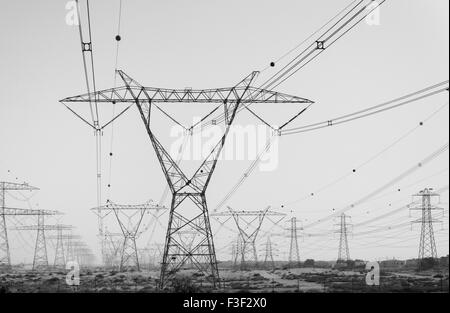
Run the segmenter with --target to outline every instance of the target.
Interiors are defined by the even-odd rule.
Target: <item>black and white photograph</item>
[[[325,297],[332,294],[449,294],[449,0],[7,0],[1,2],[0,26],[0,300],[10,294],[145,294],[155,301],[163,299],[174,312],[220,312],[274,311],[277,296],[296,303],[309,294]]]

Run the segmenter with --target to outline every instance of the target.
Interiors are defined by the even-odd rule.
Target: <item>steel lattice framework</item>
[[[77,241],[77,240],[81,240],[81,236],[74,234],[70,233],[66,235],[63,235],[63,240],[64,238],[66,242],[65,257],[66,263],[76,261],[76,258],[75,251],[73,243]]]
[[[140,234],[139,229],[142,223],[145,214],[155,210],[158,211],[167,209],[164,207],[156,204],[152,201],[148,201],[147,203],[138,205],[122,205],[116,204],[109,200],[108,200],[106,205],[91,209],[96,212],[101,211],[113,211],[123,235],[123,242],[121,247],[120,262],[119,270],[122,271],[131,266],[135,266],[139,272],[140,267],[138,251],[136,241]]]
[[[56,226],[57,235],[52,235],[46,236],[46,239],[56,239],[55,253],[54,266],[56,268],[65,268],[66,263],[71,261],[75,261],[73,250],[71,246],[71,241],[75,239],[81,239],[81,236],[76,235],[69,233],[64,233],[65,230],[71,232],[74,227],[66,227],[66,225],[60,225],[63,227],[58,227],[58,223]]]
[[[300,266],[300,255],[298,241],[298,235],[297,230],[301,230],[303,229],[297,227],[297,218],[293,216],[290,220],[290,224],[291,224],[288,230],[290,233],[290,238],[289,259],[289,265],[292,266]]]
[[[340,235],[339,242],[339,247],[337,263],[339,264],[342,263],[347,263],[350,259],[349,247],[348,242],[348,234],[349,230],[348,227],[349,225],[347,221],[350,217],[346,214],[342,213],[340,217],[339,227],[339,231],[338,231]]]
[[[264,262],[263,264],[264,268],[271,269],[271,270],[275,269],[275,263],[274,259],[273,254],[272,244],[270,236],[268,236],[267,239],[265,246],[265,253]]]
[[[410,210],[420,210],[422,214],[420,219],[413,221],[413,223],[421,223],[421,229],[419,249],[418,255],[419,263],[419,267],[421,266],[423,259],[430,258],[436,259],[438,257],[435,240],[434,234],[433,223],[440,222],[440,220],[433,218],[432,211],[437,210],[443,210],[443,209],[432,204],[434,198],[440,199],[440,194],[433,192],[433,188],[425,188],[425,189],[414,195],[415,198],[419,197],[419,205],[410,208]]]
[[[105,238],[105,265],[112,268],[120,266],[120,251],[123,244],[123,233],[110,233],[106,227],[104,234]]]
[[[79,265],[80,266],[88,265],[92,265],[93,262],[95,258],[95,256],[91,250],[85,242],[81,241],[72,241],[71,243],[71,247],[73,255],[74,261],[76,261]]]
[[[99,127],[89,122],[68,106],[74,103],[89,103],[93,99],[98,103],[130,103],[130,105],[118,114],[117,118],[132,106],[136,104],[172,194],[172,200],[160,276],[160,287],[163,288],[172,277],[189,261],[211,279],[213,286],[217,286],[220,280],[205,194],[226,139],[227,135],[239,109],[253,103],[281,103],[308,104],[313,102],[307,99],[253,87],[250,85],[259,72],[253,72],[233,87],[225,88],[197,90],[187,89],[169,89],[144,87],[121,70],[117,71],[124,82],[124,86],[89,93],[61,100],[69,109],[86,123],[95,129]],[[189,178],[172,158],[155,135],[151,122],[152,112],[155,108],[159,110],[158,103],[193,103],[218,104],[223,105],[224,116],[220,120],[211,122],[212,124],[224,122],[225,130],[219,142],[215,145],[194,174]],[[182,240],[181,230],[194,231],[198,233],[195,241],[186,245]],[[300,112],[288,121],[289,123],[307,109],[303,107]],[[101,127],[107,127],[108,123]]]
[[[241,260],[240,265],[241,270],[247,269],[250,265],[257,266],[258,264],[258,256],[256,248],[256,241],[265,218],[270,216],[279,218],[277,221],[271,220],[276,226],[286,215],[286,214],[268,210],[272,207],[268,206],[264,210],[250,211],[237,211],[228,206],[228,212],[216,213],[212,215],[217,217],[222,216],[232,216],[239,232],[239,238],[237,247],[236,256],[239,255]]]
[[[6,216],[32,215],[36,215],[37,211],[31,210],[22,209],[14,208],[6,208],[6,191],[14,191],[25,190],[29,191],[38,190],[38,188],[29,185],[25,183],[21,184],[9,182],[0,182],[0,248],[0,266],[3,267],[10,268],[11,264],[10,249],[8,238],[7,225]]]
[[[65,225],[59,224],[51,225],[45,224],[45,220],[44,217],[50,215],[57,215],[62,213],[56,211],[52,214],[49,214],[43,211],[39,210],[39,214],[37,215],[38,219],[38,225],[29,225],[17,227],[14,229],[19,230],[33,230],[37,231],[34,256],[33,259],[33,270],[47,270],[49,267],[46,237],[46,233],[50,231],[57,231],[57,236],[61,236],[59,239],[58,237],[59,247],[57,242],[57,245],[54,266],[60,266],[65,265],[64,255],[62,243],[62,235],[62,230],[69,230],[74,227],[70,225]],[[60,261],[63,264],[59,264]]]

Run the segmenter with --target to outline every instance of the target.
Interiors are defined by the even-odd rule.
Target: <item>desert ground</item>
[[[241,292],[259,293],[264,292],[286,293],[295,292],[303,293],[308,292],[318,293],[329,292],[361,293],[372,292],[449,292],[449,277],[448,270],[444,271],[433,270],[421,272],[413,270],[381,271],[380,286],[368,286],[365,282],[365,273],[356,271],[316,268],[302,268],[262,270],[258,269],[242,271],[228,268],[220,269],[221,284],[220,288],[212,288],[211,283],[201,274],[193,270],[185,270],[179,273],[173,281],[172,285],[162,290],[158,289],[159,270],[155,270],[121,272],[114,270],[107,270],[100,268],[83,268],[80,273],[80,284],[76,286],[71,286],[66,283],[67,271],[61,270],[33,271],[18,268],[14,268],[8,271],[0,273],[0,293],[70,293],[74,292],[83,293],[113,293],[117,292],[125,293],[186,292],[222,292],[226,293]]]

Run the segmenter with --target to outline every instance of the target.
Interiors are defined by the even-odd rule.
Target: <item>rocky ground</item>
[[[255,270],[239,271],[223,268],[220,272],[222,287],[218,290],[213,290],[207,279],[202,275],[191,270],[180,273],[175,280],[172,287],[162,292],[250,292],[256,293],[261,292],[442,292],[449,292],[449,278],[448,271],[440,275],[435,271],[417,273],[413,271],[382,272],[380,280],[381,286],[366,286],[364,272],[342,271],[327,269],[300,268],[296,269]],[[69,286],[66,282],[67,271],[56,271],[34,272],[21,269],[14,269],[7,272],[0,273],[0,292],[24,293],[49,292],[134,292],[161,292],[157,289],[159,274],[158,270],[141,272],[131,271],[124,273],[99,269],[85,269],[80,272],[80,286]]]

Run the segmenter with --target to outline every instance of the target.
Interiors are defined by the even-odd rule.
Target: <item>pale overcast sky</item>
[[[66,24],[66,0],[48,0],[34,1],[16,0],[3,3],[0,13],[0,36],[3,42],[0,56],[0,181],[25,181],[42,189],[29,200],[30,207],[60,210],[66,214],[62,219],[66,224],[72,224],[98,255],[97,220],[89,209],[96,205],[95,142],[92,131],[58,102],[64,98],[85,92],[78,28]],[[232,86],[252,71],[262,70],[307,37],[348,4],[351,0],[226,0],[162,0],[158,1],[124,0],[118,67],[146,86],[177,88],[191,87],[200,89]],[[227,203],[235,209],[258,210],[270,205],[275,209],[297,217],[307,224],[327,216],[363,197],[402,173],[449,141],[448,94],[442,94],[401,108],[341,126],[280,138],[277,169],[270,171],[255,171]],[[324,120],[365,108],[426,87],[448,79],[449,57],[449,2],[445,0],[388,0],[380,10],[380,25],[372,26],[362,23],[276,90],[314,100],[315,104],[294,123],[298,126]],[[114,132],[111,188],[107,188],[111,129],[105,130],[103,153],[104,197],[123,204],[142,203],[149,199],[160,200],[166,182],[137,110],[133,108],[115,124]],[[418,257],[419,225],[359,236],[355,234],[385,226],[406,223],[418,217],[405,209],[389,217],[354,229],[355,236],[349,238],[351,257],[364,259],[407,258]],[[355,225],[410,203],[411,195],[426,187],[438,189],[448,186],[449,177],[448,168],[449,155],[447,151],[434,161],[400,181],[369,201],[347,212]],[[92,29],[98,89],[111,88],[114,82],[115,39],[118,19],[119,0],[91,0]],[[207,194],[211,212],[239,179],[252,161],[225,161],[219,163]],[[308,258],[332,260],[337,257],[338,235],[299,240],[301,260]],[[364,168],[320,193],[316,191],[346,174],[391,144],[445,104],[444,108],[424,125]],[[11,232],[13,262],[31,262],[35,234]],[[446,209],[442,225],[435,225],[438,255],[448,255],[448,189],[442,193],[441,206]],[[212,221],[218,259],[230,258],[229,243],[236,235]],[[289,241],[280,228],[265,224],[263,236],[270,228],[280,258],[287,258]],[[335,230],[334,220],[309,228],[308,232],[317,234]],[[149,243],[163,244],[166,229],[158,226]],[[256,119],[244,115],[236,121],[239,125],[259,124]],[[267,117],[279,118],[285,111],[274,108],[265,111]],[[276,66],[261,73],[256,85],[277,71]],[[150,241],[149,230],[138,240],[141,248]],[[107,220],[109,229],[119,231],[113,218]],[[161,125],[160,133],[168,135],[170,126]],[[10,197],[10,204],[29,206]],[[183,118],[191,119],[191,112],[185,110]],[[166,214],[161,220],[162,225],[167,226]],[[32,219],[24,219],[21,223],[33,223]],[[315,191],[315,197],[303,197]],[[236,229],[230,220],[227,227]],[[263,255],[262,236],[259,246]]]

